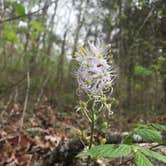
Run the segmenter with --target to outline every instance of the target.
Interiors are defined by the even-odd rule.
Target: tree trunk
[[[162,41],[166,41],[166,8],[166,4],[165,7],[162,8],[165,8],[165,10],[163,10],[163,17],[161,19],[161,37]],[[166,103],[166,77],[164,77],[162,82],[164,91],[164,95],[163,102]],[[160,75],[166,75],[166,62],[165,60],[162,64],[160,73],[162,74]],[[165,57],[166,55],[166,44],[163,43],[162,47],[163,57],[165,53]]]
[[[66,39],[66,38],[68,30],[69,29],[67,29],[64,34],[61,48],[61,54],[59,56],[57,70],[57,80],[56,78],[57,82],[57,90],[60,91],[61,91],[62,87],[62,86],[64,83],[63,84],[64,74],[64,60],[65,56],[64,58],[65,54]]]
[[[53,33],[54,25],[54,20],[55,18],[58,5],[58,1],[60,0],[56,0],[55,2],[54,13],[51,18],[50,25],[50,30],[48,34],[48,43],[47,52],[46,52],[49,57],[51,55],[51,51],[53,43],[51,37]]]

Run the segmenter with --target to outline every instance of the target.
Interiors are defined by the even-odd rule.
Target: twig
[[[148,14],[145,18],[145,21],[144,19],[143,23],[139,28],[136,33],[135,38],[137,37],[144,26],[147,22],[148,20],[152,15],[154,8],[152,6],[152,8]]]
[[[38,10],[37,11],[26,14],[17,16],[15,17],[8,18],[3,20],[0,20],[0,24],[4,24],[3,23],[15,20],[19,19],[23,17],[28,17],[37,13],[42,9],[40,9]]]
[[[15,20],[19,19],[23,17],[28,17],[36,14],[42,10],[44,10],[48,8],[48,4],[47,6],[44,6],[44,7],[33,12],[32,12],[25,14],[13,17],[2,20],[0,20],[0,24],[4,24],[3,23]]]
[[[165,146],[165,144],[158,144],[156,145],[155,145],[149,148],[150,150],[154,150],[156,148],[160,146]]]
[[[23,113],[21,119],[21,126],[20,124],[22,130],[23,126],[25,115],[27,108],[28,101],[29,97],[30,83],[30,74],[28,69],[27,74],[27,86],[25,99],[24,104]]]
[[[142,24],[136,32],[135,34],[136,34],[133,39],[134,40],[137,38],[140,32],[143,28],[147,22],[148,20],[151,16],[153,12],[154,8],[153,7],[145,18]],[[133,44],[129,47],[128,52],[129,55],[132,50],[134,45],[134,41]]]
[[[0,142],[6,141],[6,140],[14,138],[14,136],[7,136],[2,138],[1,137]]]

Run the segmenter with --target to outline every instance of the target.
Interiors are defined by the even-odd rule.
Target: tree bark
[[[163,10],[163,17],[161,19],[161,37],[162,41],[166,41],[166,10],[166,5],[164,5],[165,7],[162,8],[165,8],[165,10]],[[166,103],[166,78],[164,77],[162,82],[164,91],[164,95],[163,102]],[[161,75],[166,75],[166,61],[165,61],[160,65],[162,65],[161,68],[161,72],[160,70]],[[162,47],[163,57],[165,53],[165,57],[166,55],[166,44],[163,44]]]
[[[57,90],[60,91],[61,91],[62,87],[62,86],[64,83],[63,84],[64,74],[64,63],[65,53],[66,39],[67,34],[68,30],[67,28],[64,34],[61,48],[61,54],[59,55],[57,69],[57,80],[56,78],[57,82]]]
[[[53,43],[51,37],[53,33],[54,27],[54,20],[55,18],[58,5],[58,1],[60,0],[56,0],[55,2],[54,13],[51,18],[50,25],[50,31],[48,33],[48,43],[47,52],[46,52],[49,57],[51,55],[51,51]]]

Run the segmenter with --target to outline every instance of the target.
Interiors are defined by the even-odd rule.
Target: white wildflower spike
[[[78,89],[77,90],[79,94],[87,94],[96,98],[100,97],[104,95],[111,94],[113,89],[112,86],[115,76],[115,71],[114,71],[112,66],[107,62],[106,55],[108,48],[101,49],[101,48],[96,47],[91,43],[89,43],[89,50],[87,50],[81,47],[80,48],[79,52],[77,54],[76,59],[80,64],[80,65],[76,73],[76,77],[78,85]]]

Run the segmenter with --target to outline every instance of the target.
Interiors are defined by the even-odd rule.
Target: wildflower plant
[[[77,93],[80,96],[87,96],[87,100],[82,100],[80,101],[78,106],[77,107],[77,111],[82,111],[83,113],[90,123],[91,129],[91,135],[89,145],[89,149],[92,147],[94,134],[94,130],[95,124],[99,114],[103,111],[105,110],[109,111],[110,114],[112,114],[111,107],[111,103],[109,103],[113,90],[113,84],[116,76],[114,68],[112,63],[108,62],[107,56],[109,51],[109,46],[105,47],[98,47],[93,44],[89,42],[89,46],[88,50],[87,48],[80,47],[78,52],[77,53],[75,58],[79,64],[79,69],[75,72],[75,76],[78,84]]]
[[[92,147],[93,144],[94,130],[95,125],[100,113],[104,111],[108,111],[112,115],[111,106],[114,101],[111,97],[113,90],[113,85],[116,75],[115,70],[111,62],[110,64],[107,59],[108,47],[104,48],[94,46],[92,43],[89,43],[89,49],[84,48],[80,47],[78,53],[77,51],[76,59],[79,63],[79,67],[75,74],[77,81],[78,85],[77,94],[80,96],[86,95],[87,96],[86,100],[80,100],[79,104],[77,107],[77,111],[82,111],[85,116],[88,120],[90,124],[90,137],[89,146],[88,150],[82,152],[77,155],[77,157],[88,157],[88,165],[90,165],[90,158],[113,158],[111,159],[119,158],[123,158],[129,156],[129,159],[125,160],[121,163],[119,165],[129,164],[134,162],[135,165],[140,166],[153,166],[153,165],[149,158],[153,158],[157,160],[166,164],[166,156],[152,150],[157,146],[165,145],[165,137],[162,137],[161,133],[166,131],[166,125],[152,124],[146,125],[140,124],[136,125],[132,132],[129,132],[122,140],[121,145],[107,144],[103,145],[103,144]],[[154,142],[159,144],[150,147],[149,149],[134,143],[134,135],[140,136],[144,141]],[[104,128],[108,126],[107,122],[103,123]]]

